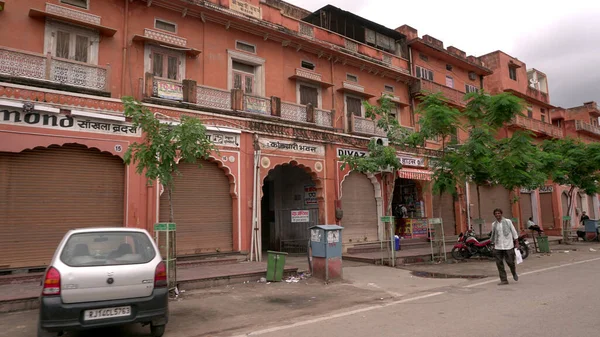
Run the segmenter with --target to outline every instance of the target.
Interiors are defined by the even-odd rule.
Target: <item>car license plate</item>
[[[86,310],[84,313],[84,320],[88,321],[89,320],[95,320],[119,317],[129,316],[131,313],[131,308],[130,306],[120,307]]]
[[[523,242],[527,245],[530,243],[528,242],[530,241],[526,240]]]

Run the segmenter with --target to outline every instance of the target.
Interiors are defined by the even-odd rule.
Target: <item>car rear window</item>
[[[62,262],[69,266],[74,267],[141,264],[150,262],[156,255],[155,250],[147,235],[143,233],[133,232],[91,232],[74,234],[69,238],[61,253],[60,258]]]

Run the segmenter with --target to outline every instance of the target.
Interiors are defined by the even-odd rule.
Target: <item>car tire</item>
[[[37,330],[37,337],[54,337],[58,335],[57,333],[52,333],[42,329],[41,326],[42,325],[38,323]]]
[[[154,337],[162,337],[165,331],[166,326],[164,325],[155,325],[151,324],[151,335]]]

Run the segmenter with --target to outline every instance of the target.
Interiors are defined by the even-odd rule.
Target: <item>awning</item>
[[[400,178],[415,180],[430,181],[432,180],[432,178],[433,172],[428,170],[410,169],[402,169],[397,171],[399,179]]]

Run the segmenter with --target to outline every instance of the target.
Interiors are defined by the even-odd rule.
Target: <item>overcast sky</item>
[[[550,87],[550,98],[553,105],[564,107],[576,106],[588,101],[594,100],[600,103],[600,0],[570,0],[551,4],[551,1],[533,0],[476,1],[472,0],[369,0],[285,0],[300,7],[313,11],[330,4],[393,29],[406,23],[416,29],[420,37],[427,34],[443,41],[445,47],[453,45],[471,55],[479,56],[497,50],[502,50],[526,63],[528,68],[535,68],[547,74]]]

